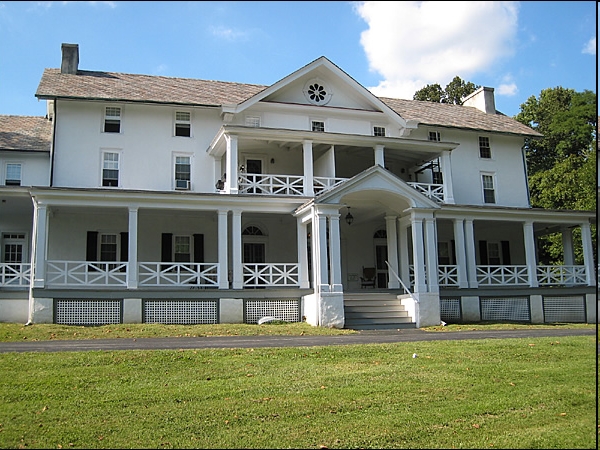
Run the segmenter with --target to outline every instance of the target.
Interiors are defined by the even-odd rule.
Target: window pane
[[[118,153],[104,153],[103,157],[102,186],[118,186],[119,168],[119,157]]]
[[[176,157],[175,172],[175,180],[190,180],[191,167],[190,166],[190,157],[180,157]]]
[[[324,132],[324,122],[317,121],[313,121],[312,124],[312,131],[323,132]]]
[[[103,234],[100,238],[100,261],[117,261],[117,234]]]
[[[175,126],[175,134],[176,136],[189,137],[191,136],[191,128],[190,124],[178,123]]]
[[[191,240],[190,236],[174,236],[174,262],[190,262],[191,260],[190,258]]]
[[[21,185],[21,164],[9,163],[6,167],[6,172],[5,185]]]
[[[189,122],[191,120],[191,116],[189,112],[176,112],[176,120],[179,121]]]

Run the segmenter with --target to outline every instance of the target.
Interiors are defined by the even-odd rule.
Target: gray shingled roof
[[[25,151],[50,152],[51,140],[52,122],[44,117],[38,116],[28,116],[0,115],[0,150],[14,150]]]
[[[35,96],[41,99],[62,98],[145,102],[171,104],[215,106],[239,104],[266,89],[268,86],[196,79],[116,73],[111,72],[79,71],[75,74],[62,74],[59,69],[45,69]],[[487,114],[475,108],[421,101],[386,98],[379,98],[403,118],[415,120],[420,124],[532,136],[542,136],[538,132],[503,114]]]

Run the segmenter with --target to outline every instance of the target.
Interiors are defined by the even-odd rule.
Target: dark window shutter
[[[121,232],[120,235],[120,262],[124,262],[128,261],[128,243],[129,241],[128,236],[128,232]]]
[[[487,241],[479,241],[480,262],[481,265],[488,265],[487,245]]]
[[[501,241],[502,255],[502,261],[503,265],[511,265],[509,241]]]
[[[194,234],[193,236],[194,240],[193,261],[197,263],[204,263],[204,234]]]
[[[172,233],[164,233],[162,234],[161,257],[161,262],[172,262]]]
[[[97,252],[98,232],[94,231],[89,231],[87,232],[86,255],[86,261],[97,261]]]

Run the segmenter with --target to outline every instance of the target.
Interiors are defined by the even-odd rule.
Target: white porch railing
[[[347,180],[347,178],[325,177],[313,177],[313,187],[315,195],[332,188]]]
[[[28,287],[31,279],[31,264],[27,263],[0,263],[0,286],[13,286]]]
[[[287,264],[245,263],[243,266],[243,280],[244,287],[299,287],[299,264],[293,263]]]
[[[139,264],[138,282],[140,286],[186,286],[209,287],[218,287],[219,281],[219,267],[217,263],[168,263],[147,262]]]
[[[239,181],[239,189],[241,193],[260,194],[296,195],[303,195],[303,184],[304,176],[277,175],[255,174],[240,174]]]
[[[587,284],[587,280],[585,266],[581,265],[576,266],[572,265],[567,266],[563,265],[564,266],[537,266],[536,272],[537,272],[538,283],[542,286],[557,285],[583,285]]]
[[[529,279],[527,267],[526,265],[503,266],[483,265],[478,265],[476,268],[478,286],[519,285],[529,285]]]
[[[423,183],[413,182],[408,182],[408,184],[429,198],[436,201],[440,202],[444,202],[444,192],[442,184]]]
[[[459,286],[458,270],[458,266],[454,265],[438,265],[438,282],[440,286]]]
[[[71,261],[47,261],[46,270],[47,286],[90,286],[94,287],[103,286],[126,286],[126,279],[128,264],[127,262],[93,262]]]

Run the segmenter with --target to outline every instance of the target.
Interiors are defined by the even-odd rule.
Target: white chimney
[[[61,73],[68,74],[76,74],[78,69],[79,57],[78,44],[72,44],[62,43],[62,56]]]
[[[495,114],[496,112],[494,94],[494,88],[488,87],[481,87],[474,92],[463,99],[463,106],[467,106],[474,107],[488,114]]]

